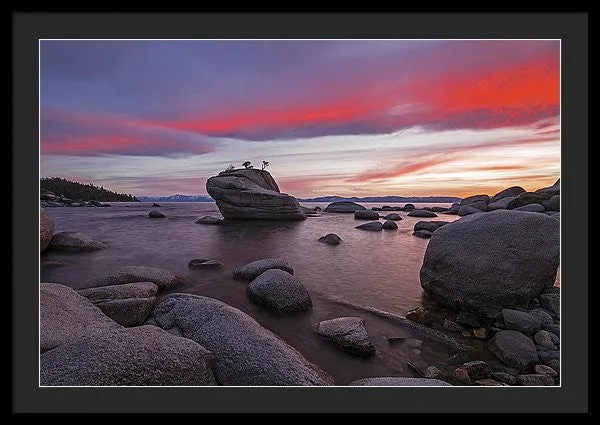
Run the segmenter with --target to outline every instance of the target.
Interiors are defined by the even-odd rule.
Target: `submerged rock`
[[[311,310],[312,306],[312,301],[308,292],[301,282],[284,270],[276,269],[267,270],[251,281],[246,290],[247,294],[252,301],[269,309],[282,313],[286,313]]]
[[[229,219],[291,220],[301,220],[307,218],[296,198],[285,193],[281,193],[277,184],[268,171],[255,169],[244,169],[240,170],[222,171],[216,176],[210,177],[206,183],[206,188],[209,195],[214,198],[219,209],[224,218]]]
[[[72,342],[80,338],[110,330],[121,328],[119,324],[105,315],[101,310],[86,298],[80,295],[74,290],[64,285],[52,283],[40,283],[40,348],[41,352],[47,351],[64,344]]]
[[[86,252],[105,249],[107,247],[104,243],[94,239],[90,236],[84,233],[67,231],[63,231],[54,235],[51,240],[49,245],[49,249],[76,252]]]
[[[336,319],[326,320],[318,323],[314,325],[315,331],[318,335],[327,338],[340,347],[344,351],[357,356],[367,357],[375,355],[375,348],[371,342],[365,326],[365,320],[358,317],[341,317]]]
[[[398,225],[393,221],[391,220],[387,220],[382,224],[382,228],[388,230],[396,230],[398,229]]]
[[[339,201],[330,203],[325,209],[324,212],[339,213],[353,213],[359,210],[366,210],[365,207],[356,203],[347,201]]]
[[[374,221],[357,226],[355,226],[355,228],[368,231],[381,231],[383,227],[382,228],[382,223],[378,221]]]
[[[418,230],[413,232],[413,235],[419,237],[428,239],[432,237],[433,232],[426,230]]]
[[[445,225],[434,232],[427,247],[420,272],[421,285],[426,293],[441,303],[459,311],[467,311],[494,321],[500,316],[502,308],[527,307],[530,301],[539,295],[545,286],[554,282],[559,262],[559,223],[546,215],[515,211],[498,210],[484,214],[475,214]]]
[[[366,210],[358,210],[354,212],[354,218],[356,219],[375,220],[379,219],[379,213],[375,211],[364,209]]]
[[[436,213],[429,211],[421,209],[413,209],[406,215],[413,217],[439,217]]]
[[[86,288],[115,285],[139,282],[151,282],[157,285],[160,290],[174,287],[182,283],[182,279],[170,271],[158,268],[142,266],[123,266],[101,277],[91,280],[86,286]]]
[[[108,386],[123,385],[153,385],[192,386],[217,385],[211,369],[212,354],[192,340],[174,336],[155,326],[140,326],[132,328],[122,328],[84,337],[44,353],[40,356],[40,380],[42,385]]]
[[[40,252],[44,251],[48,246],[52,238],[54,230],[54,223],[52,219],[44,209],[40,207]]]
[[[340,244],[342,240],[338,235],[331,233],[328,234],[319,238],[319,242],[328,243],[326,244],[336,245]]]
[[[160,300],[152,311],[152,316],[158,326],[166,330],[176,328],[181,335],[195,341],[210,351],[214,356],[213,371],[218,382],[222,385],[236,385],[240,386],[253,385],[329,385],[334,382],[329,375],[310,363],[297,351],[273,333],[262,326],[251,317],[235,308],[215,299],[188,294],[169,294]]]
[[[123,326],[132,326],[141,325],[147,318],[156,301],[155,297],[158,290],[158,286],[151,282],[139,282],[130,284],[114,285],[79,290],[78,293],[87,298],[95,305],[101,309],[103,313]]]
[[[223,267],[223,262],[219,260],[213,259],[203,259],[194,259],[189,261],[188,266],[189,268],[198,269],[219,269]]]
[[[266,271],[272,269],[277,269],[285,271],[293,275],[293,268],[282,258],[267,258],[252,262],[234,270],[233,278],[237,280],[246,280],[251,281]]]
[[[148,213],[148,217],[151,218],[166,218],[166,217],[162,212],[156,211],[151,211]]]
[[[219,218],[211,216],[204,216],[200,218],[194,223],[198,224],[219,225],[224,223],[224,220],[221,218]]]

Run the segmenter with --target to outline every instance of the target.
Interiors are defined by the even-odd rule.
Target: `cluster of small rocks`
[[[56,195],[49,191],[44,191],[40,196],[40,206],[44,208],[49,207],[111,207],[111,205],[107,203],[103,203],[99,201],[93,200],[89,201],[75,200],[65,197],[61,195]]]

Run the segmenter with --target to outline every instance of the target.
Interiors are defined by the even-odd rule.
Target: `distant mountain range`
[[[412,197],[394,196],[352,197],[330,196],[323,196],[325,197],[307,198],[298,198],[299,201],[304,202],[326,202],[349,201],[355,202],[380,203],[405,203],[409,202],[420,203],[452,203],[460,201],[462,198],[443,196],[434,196]]]
[[[352,197],[330,196],[307,198],[297,198],[301,202],[330,202],[343,201],[381,203],[405,203],[409,202],[418,203],[452,203],[460,201],[462,199],[457,197],[437,196],[411,197],[393,196],[371,197]],[[214,202],[213,198],[207,195],[185,195],[178,194],[169,196],[138,196],[137,199],[142,202]]]

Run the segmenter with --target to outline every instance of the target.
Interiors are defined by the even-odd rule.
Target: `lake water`
[[[41,261],[57,261],[64,264],[58,267],[41,267],[41,281],[65,284],[74,288],[82,288],[91,279],[123,265],[139,265],[166,268],[185,278],[185,283],[175,292],[185,292],[217,298],[242,310],[289,343],[313,362],[333,375],[338,385],[343,385],[355,379],[374,376],[417,376],[407,361],[424,368],[433,363],[446,361],[455,352],[447,346],[428,341],[418,350],[401,343],[392,345],[386,340],[388,336],[417,337],[404,328],[359,309],[330,302],[333,297],[355,305],[371,307],[401,315],[422,302],[419,272],[428,240],[412,236],[414,224],[421,220],[454,221],[458,216],[441,214],[436,218],[408,217],[405,212],[398,212],[402,217],[397,231],[368,232],[353,228],[366,221],[354,219],[352,214],[325,214],[295,222],[236,222],[215,226],[195,224],[196,219],[204,215],[221,216],[215,203],[161,203],[161,208],[151,208],[151,203],[113,203],[111,208],[46,208],[55,223],[55,233],[66,230],[84,232],[106,243],[108,249],[87,253],[43,252]],[[294,274],[307,288],[313,300],[313,311],[301,315],[281,316],[270,313],[250,302],[245,293],[246,283],[232,280],[232,273],[235,268],[261,258],[284,257],[294,267]],[[360,359],[344,353],[316,335],[311,326],[318,321],[348,315],[362,316],[378,352],[374,358]],[[187,263],[194,258],[221,259],[225,266],[219,270],[191,270]],[[318,238],[328,233],[336,233],[344,240],[339,246],[332,246],[318,242]],[[163,219],[150,219],[146,216],[151,209],[159,210],[168,217]],[[302,203],[305,207],[320,206],[324,209],[327,203]],[[382,205],[365,203],[366,208]],[[420,207],[434,204],[416,204]]]

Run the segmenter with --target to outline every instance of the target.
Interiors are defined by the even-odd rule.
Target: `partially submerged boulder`
[[[214,198],[219,209],[224,218],[229,219],[260,220],[301,220],[307,218],[296,198],[285,193],[281,193],[277,184],[268,171],[255,169],[222,171],[216,176],[210,177],[206,183],[206,188],[209,195]]]

